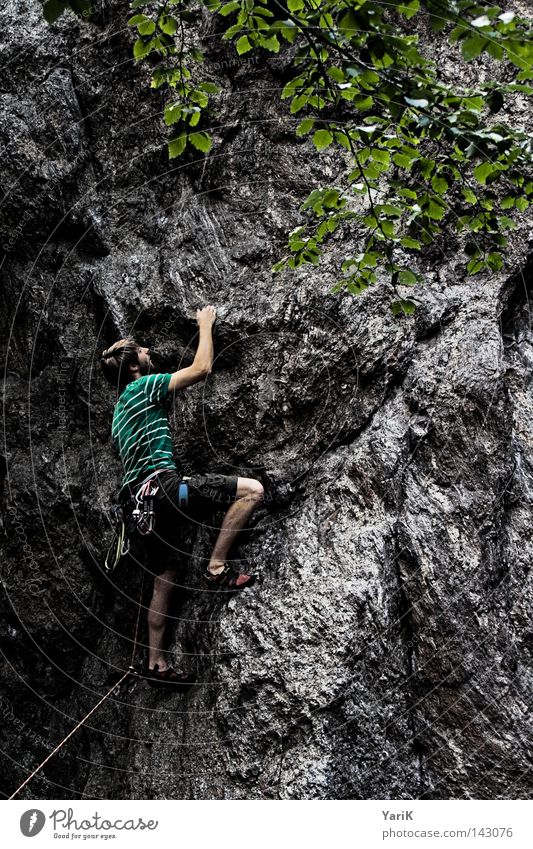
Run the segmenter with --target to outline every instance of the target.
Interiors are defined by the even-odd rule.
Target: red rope
[[[108,697],[122,682],[130,674],[131,670],[129,669],[122,677],[105,695],[64,739],[53,751],[31,774],[8,799],[9,800],[13,799],[29,782],[44,765],[57,753],[70,737],[74,734]]]
[[[98,708],[110,695],[134,670],[133,663],[135,655],[141,607],[142,597],[144,585],[145,569],[143,573],[138,609],[136,625],[135,629],[132,654],[129,668],[118,682],[117,681],[104,696],[51,753],[46,758],[25,780],[9,798],[8,801],[13,799],[63,746]]]

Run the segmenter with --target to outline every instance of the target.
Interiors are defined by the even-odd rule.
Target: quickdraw
[[[143,483],[135,496],[135,506],[132,512],[132,517],[135,523],[137,531],[142,535],[146,535],[153,530],[155,522],[154,497],[159,490],[159,486],[154,484],[153,479],[150,479]]]
[[[115,569],[122,557],[126,556],[130,548],[130,540],[126,533],[126,523],[124,513],[124,507],[121,505],[114,505],[110,508],[111,518],[114,524],[113,529],[113,536],[105,558],[105,569],[109,574]]]

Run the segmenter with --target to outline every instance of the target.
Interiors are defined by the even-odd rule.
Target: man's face
[[[142,347],[138,346],[138,357],[139,369],[142,376],[147,375],[152,373],[156,371],[150,357],[150,349],[146,347]]]

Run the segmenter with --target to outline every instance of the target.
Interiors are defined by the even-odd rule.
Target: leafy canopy
[[[387,274],[397,295],[392,307],[394,314],[412,314],[416,304],[401,292],[421,280],[416,254],[451,232],[466,232],[466,267],[469,274],[502,269],[510,231],[516,227],[513,214],[525,212],[533,197],[532,136],[522,128],[496,118],[511,97],[533,95],[533,31],[531,22],[489,3],[466,0],[221,0],[133,0],[128,23],[135,32],[134,60],[148,62],[152,87],[165,89],[164,123],[172,128],[168,144],[170,158],[182,156],[189,148],[206,155],[212,149],[213,97],[220,87],[201,73],[205,54],[197,42],[200,22],[206,12],[224,19],[220,40],[233,42],[238,56],[255,51],[275,53],[290,48],[291,76],[280,92],[297,137],[313,145],[320,156],[336,148],[343,152],[347,168],[340,184],[315,187],[301,206],[302,223],[288,235],[287,254],[273,266],[273,271],[319,263],[326,240],[348,227],[359,252],[343,258],[335,288],[359,294]],[[471,63],[483,54],[508,66],[508,82],[484,81],[469,89],[446,82],[412,28],[422,18],[439,38],[458,45],[463,59]],[[86,16],[88,0],[45,0],[44,15],[52,22],[68,5],[79,15]]]

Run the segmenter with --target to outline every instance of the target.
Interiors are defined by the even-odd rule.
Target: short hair
[[[130,371],[129,365],[139,365],[138,354],[138,345],[133,339],[129,338],[121,345],[115,343],[103,352],[101,356],[101,367],[106,380],[114,387],[121,390],[134,379]]]

